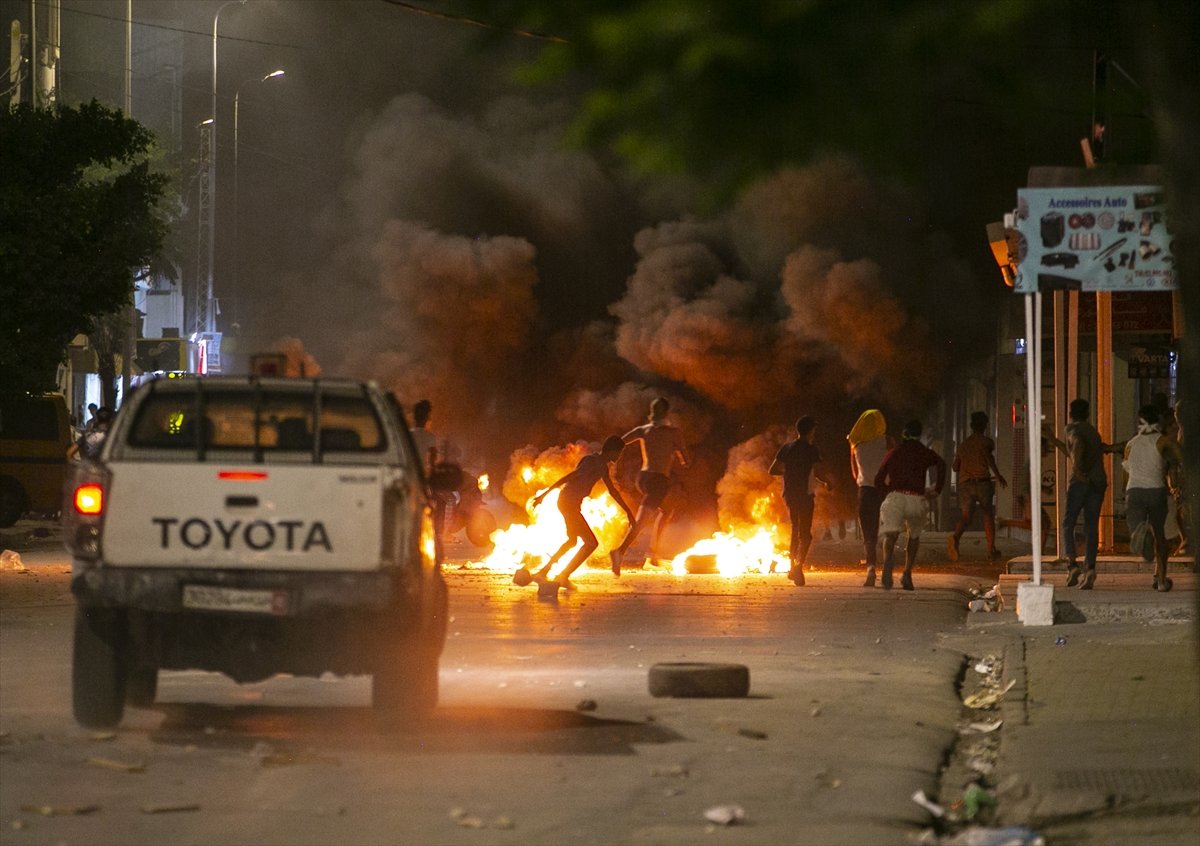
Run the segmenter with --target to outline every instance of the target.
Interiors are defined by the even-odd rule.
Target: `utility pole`
[[[127,323],[122,345],[122,403],[127,396],[131,386],[132,362],[135,353],[138,324],[136,301],[136,286],[131,292],[131,300],[127,308]],[[126,0],[124,90],[124,113],[127,118],[132,118],[132,0]]]

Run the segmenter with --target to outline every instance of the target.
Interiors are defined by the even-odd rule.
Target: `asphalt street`
[[[918,566],[916,593],[863,589],[854,563],[820,567],[799,590],[778,574],[729,579],[633,571],[616,580],[605,570],[581,571],[578,591],[548,603],[503,575],[449,565],[452,622],[441,668],[441,703],[430,726],[409,734],[381,734],[371,716],[369,678],[289,678],[241,686],[209,673],[164,672],[154,708],[129,711],[119,732],[96,734],[71,722],[69,680],[71,614],[64,555],[49,543],[24,554],[27,573],[0,572],[0,840],[9,843],[418,843],[479,844],[906,843],[933,836],[934,817],[911,798],[919,790],[949,809],[961,794],[964,767],[985,761],[1002,802],[994,824],[1038,822],[1048,831],[1075,833],[1060,842],[1123,842],[1158,819],[1149,842],[1196,842],[1195,733],[1183,732],[1172,750],[1162,734],[1196,719],[1196,702],[1170,693],[1196,675],[1190,624],[1119,623],[1139,634],[1109,677],[1095,677],[1112,642],[1130,643],[1129,631],[1078,626],[1027,632],[1007,614],[967,615],[966,590],[992,581],[996,572],[980,566],[978,578]],[[724,699],[653,698],[646,685],[652,664],[673,661],[738,662],[751,669],[750,696]],[[1112,815],[1122,796],[1102,779],[1158,778],[1166,770],[1177,774],[1167,801],[1136,805],[1141,818]],[[1129,665],[1159,655],[1141,674],[1144,686],[1073,720],[1073,694],[1097,698],[1129,684]],[[972,711],[962,699],[984,688],[976,664],[996,660],[996,681],[1014,684],[994,708]],[[1124,744],[1102,741],[1120,734],[1124,708],[1163,701],[1149,725],[1130,727]],[[970,720],[1003,721],[992,742],[963,734]],[[704,813],[726,806],[740,807],[745,817],[729,827],[708,822]],[[1063,733],[1079,754],[1073,765],[1045,759]],[[1123,832],[1125,840],[1097,838],[1097,831]],[[1071,778],[1092,780],[1073,791]]]

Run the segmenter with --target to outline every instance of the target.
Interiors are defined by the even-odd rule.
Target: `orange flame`
[[[504,494],[511,502],[524,502],[529,524],[518,523],[492,534],[493,551],[475,565],[502,572],[513,572],[523,566],[533,570],[542,566],[567,538],[565,526],[557,507],[559,490],[551,491],[537,507],[532,505],[533,498],[575,467],[579,459],[589,451],[587,445],[579,443],[538,452],[531,447],[514,453],[511,467],[503,487]],[[764,573],[773,567],[787,571],[787,528],[775,518],[784,510],[775,493],[763,493],[748,508],[754,522],[728,528],[700,541],[671,559],[670,571],[680,575],[688,572],[688,558],[695,556],[715,556],[717,573],[728,578],[750,573]],[[583,513],[601,545],[593,558],[603,558],[607,570],[607,553],[619,544],[629,526],[625,514],[602,486],[598,486],[599,493],[584,500]]]

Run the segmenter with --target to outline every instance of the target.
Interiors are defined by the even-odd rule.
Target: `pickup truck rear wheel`
[[[121,612],[114,609],[77,606],[75,618],[72,669],[72,693],[74,717],[79,724],[88,728],[110,728],[119,724],[123,715],[126,689],[126,672],[122,656],[124,636],[124,621]]]
[[[373,676],[372,689],[373,706],[383,726],[389,730],[417,728],[428,719],[438,701],[438,653],[427,644],[416,638],[411,638],[394,647],[381,650],[380,663]]]

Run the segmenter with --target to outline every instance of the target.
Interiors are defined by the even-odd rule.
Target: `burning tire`
[[[648,677],[650,694],[655,697],[690,698],[733,698],[747,696],[750,687],[749,670],[745,665],[734,664],[692,662],[657,663],[651,666]]]

